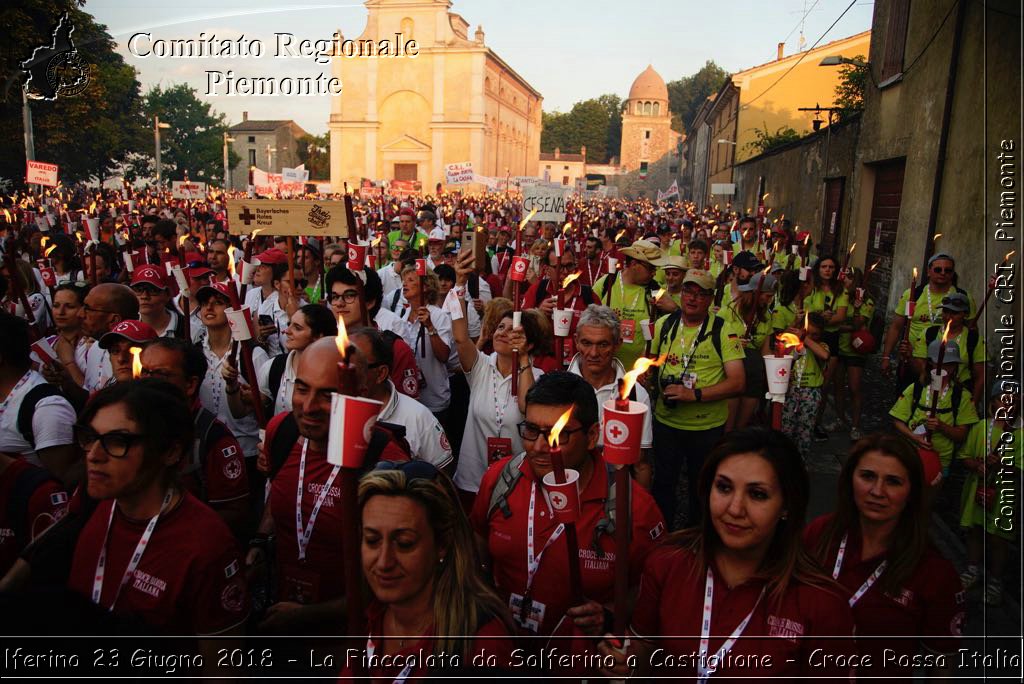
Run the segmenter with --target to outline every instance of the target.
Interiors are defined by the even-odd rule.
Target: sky
[[[820,38],[822,44],[869,29],[874,3],[858,0],[825,36],[826,29],[851,5],[851,0],[517,0],[453,0],[451,9],[470,23],[469,36],[482,24],[487,45],[542,94],[544,111],[568,111],[575,102],[609,93],[625,97],[633,80],[651,63],[667,82],[694,73],[709,59],[731,72],[775,60],[777,43],[785,41],[787,56],[799,50],[801,19],[807,49]],[[207,71],[233,71],[236,76],[289,76],[330,75],[327,67],[307,58],[274,58],[275,32],[291,32],[297,40],[327,40],[339,29],[346,38],[356,38],[364,28],[367,11],[361,2],[327,2],[323,0],[297,0],[293,4],[263,0],[182,0],[141,3],[136,0],[89,0],[84,8],[118,41],[118,50],[138,72],[143,89],[187,83],[232,124],[240,121],[245,110],[251,119],[293,119],[310,134],[326,133],[331,97],[252,97],[219,95],[205,96],[209,87]],[[130,38],[138,32],[149,32],[153,40],[198,39],[201,33],[232,39],[242,36],[261,40],[265,52],[262,58],[175,59],[134,56],[129,48]],[[145,52],[145,39],[138,39],[139,52]]]

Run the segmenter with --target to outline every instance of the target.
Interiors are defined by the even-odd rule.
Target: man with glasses
[[[939,322],[942,316],[942,301],[951,291],[963,294],[969,302],[967,318],[974,316],[975,306],[968,293],[955,285],[955,262],[953,257],[945,253],[937,253],[928,260],[927,281],[923,284],[917,286],[912,293],[909,288],[904,291],[894,309],[892,320],[886,332],[882,350],[881,368],[884,374],[891,372],[891,355],[898,343],[900,358],[910,359],[913,349],[927,328]],[[908,344],[902,344],[901,338],[907,319],[909,301],[915,301],[913,316],[910,323]]]
[[[564,618],[572,621],[578,630],[591,637],[607,632],[606,620],[613,602],[616,562],[628,562],[635,573],[665,529],[663,519],[650,495],[631,479],[631,542],[629,559],[616,559],[614,538],[608,527],[614,476],[596,448],[600,429],[598,405],[593,387],[576,374],[553,371],[540,377],[527,394],[525,420],[517,425],[526,452],[497,461],[485,473],[470,516],[482,559],[489,565],[499,594],[507,600],[516,623],[531,634],[550,635]],[[576,524],[579,553],[577,558],[568,558],[564,528],[553,518],[541,480],[553,470],[548,439],[552,426],[570,407],[573,411],[558,440],[565,468],[577,471],[580,509]],[[574,606],[566,586],[569,562],[579,563],[584,604]],[[528,550],[536,564],[527,561]],[[533,539],[527,539],[528,530],[533,530]]]
[[[709,314],[716,282],[707,271],[689,269],[683,281],[681,309],[674,314],[660,318],[655,326],[652,353],[657,356],[665,355],[665,361],[657,372],[660,392],[654,411],[654,454],[655,472],[652,492],[670,527],[675,527],[677,486],[685,466],[690,492],[697,492],[697,479],[706,456],[723,433],[728,413],[727,399],[742,394],[745,386],[744,353],[740,339],[743,331],[734,329],[723,319]],[[699,524],[699,508],[696,495],[690,495],[686,524]]]
[[[942,316],[941,322],[927,328],[914,345],[913,350],[914,376],[919,376],[925,369],[928,345],[936,338],[941,339],[947,324],[949,325],[949,342],[955,342],[961,351],[961,359],[955,380],[969,389],[975,398],[984,397],[985,368],[988,358],[986,346],[980,330],[967,328],[965,323],[970,307],[970,302],[967,296],[959,292],[954,292],[943,298],[941,306]]]
[[[138,299],[140,319],[153,329],[158,337],[184,337],[183,315],[170,307],[171,295],[164,274],[153,265],[145,265],[136,268],[132,275],[131,288]]]

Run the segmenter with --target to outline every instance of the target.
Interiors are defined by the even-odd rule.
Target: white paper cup
[[[799,281],[805,281],[809,278],[810,267],[801,267],[799,271]]]
[[[947,371],[936,369],[931,370],[931,377],[930,388],[932,391],[941,392],[943,377],[947,375]]]
[[[513,329],[521,327],[522,313],[521,311],[513,311]]]
[[[252,285],[254,275],[259,264],[258,260],[254,260],[253,262],[245,261],[244,258],[241,262],[241,283],[247,285]]]
[[[574,312],[570,309],[555,309],[553,312],[553,324],[555,337],[569,337],[570,330]]]
[[[233,339],[240,342],[252,339],[254,335],[251,326],[252,316],[250,307],[244,306],[240,309],[228,308],[225,311]]]
[[[618,263],[618,259],[613,257],[608,257],[608,273],[612,273],[616,272]]]
[[[765,362],[768,387],[769,393],[779,395],[785,395],[788,390],[793,362],[792,354],[780,358],[772,355],[767,355],[763,357]]]
[[[555,475],[553,471],[546,474],[541,482],[548,493],[548,498],[551,504],[554,519],[560,522],[574,522],[578,519],[580,506],[579,497],[579,472],[573,469],[566,468],[564,472],[565,476],[565,482],[560,484],[555,482]]]
[[[187,294],[189,290],[188,282],[181,266],[173,266],[171,270],[174,277],[181,292]]]
[[[100,241],[100,222],[99,218],[87,218],[85,219],[90,240]]]
[[[640,327],[645,341],[649,342],[653,340],[654,326],[652,322],[648,319],[643,319],[645,320],[640,321]]]

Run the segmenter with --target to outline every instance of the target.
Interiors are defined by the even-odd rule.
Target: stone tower
[[[668,90],[662,77],[649,65],[633,82],[623,109],[620,155],[620,164],[626,173],[652,187],[666,187],[679,172],[678,161],[672,163],[680,135],[671,130],[671,115],[669,111]]]

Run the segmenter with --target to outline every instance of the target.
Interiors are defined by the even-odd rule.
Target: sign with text
[[[464,185],[474,183],[474,176],[472,162],[462,162],[460,163],[454,163],[446,165],[445,169],[446,179],[446,184],[451,185]]]
[[[731,196],[735,195],[736,187],[735,183],[711,183],[711,195],[722,195]]]
[[[58,173],[59,169],[58,165],[29,160],[26,164],[26,183],[56,187],[58,180]]]
[[[236,235],[248,235],[258,228],[263,235],[285,236],[325,236],[346,237],[350,234],[343,201],[293,200],[257,200],[240,198],[227,200],[230,232]]]
[[[282,183],[304,183],[309,180],[309,171],[305,169],[304,164],[294,168],[283,167],[282,172]]]
[[[523,211],[524,215],[536,210],[534,220],[560,222],[565,221],[565,197],[567,188],[559,185],[553,185],[537,184],[523,189]]]
[[[172,197],[179,199],[193,199],[206,197],[206,183],[202,182],[182,181],[172,181]]]

